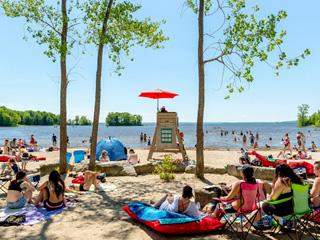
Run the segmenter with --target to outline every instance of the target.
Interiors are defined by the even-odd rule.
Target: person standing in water
[[[57,138],[55,134],[53,134],[52,139],[54,147],[57,143]]]

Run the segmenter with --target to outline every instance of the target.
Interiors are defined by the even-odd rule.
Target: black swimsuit
[[[275,215],[280,217],[287,216],[293,213],[294,212],[293,205],[293,198],[290,199],[290,200],[277,204],[272,204],[265,202],[263,203],[262,207],[264,212],[269,215]],[[293,196],[291,190],[290,192],[284,193],[281,194],[276,201],[292,197]]]
[[[49,182],[48,181],[48,185],[49,185],[47,189],[48,195],[48,199],[44,200],[44,207],[48,210],[46,211],[50,211],[62,208],[63,206],[64,208],[64,204],[63,201],[61,201],[57,203],[51,203],[49,200],[50,196],[50,192],[49,187],[52,191],[52,188]]]

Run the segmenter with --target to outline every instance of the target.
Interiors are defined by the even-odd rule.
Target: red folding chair
[[[240,185],[240,197],[236,198],[229,201],[225,201],[218,198],[212,198],[215,200],[220,202],[229,203],[236,201],[240,199],[242,203],[240,207],[237,212],[230,215],[230,213],[226,213],[223,209],[219,209],[220,213],[225,217],[226,222],[222,230],[222,231],[226,230],[230,228],[234,232],[236,233],[237,237],[241,240],[246,238],[252,226],[254,227],[252,221],[250,221],[247,215],[255,211],[260,209],[258,204],[260,199],[259,188],[259,183],[253,184],[243,182]],[[247,231],[245,231],[243,225],[246,220],[250,225]],[[254,220],[257,214],[261,214],[261,211],[256,211],[252,219]],[[237,218],[240,218],[240,227],[235,224],[236,223]],[[260,233],[260,229],[256,229],[256,230]],[[239,231],[239,227],[240,229],[242,231]],[[234,215],[232,219],[232,215]]]

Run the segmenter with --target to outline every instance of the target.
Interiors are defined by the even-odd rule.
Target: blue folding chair
[[[68,152],[67,153],[67,163],[70,164],[70,160],[72,156],[72,153]]]
[[[84,155],[85,151],[81,150],[76,150],[73,152],[74,158],[74,162],[75,164],[79,163],[84,160]]]
[[[68,152],[67,153],[67,163],[70,164],[70,160],[72,156],[72,153]],[[58,164],[60,162],[58,159]]]

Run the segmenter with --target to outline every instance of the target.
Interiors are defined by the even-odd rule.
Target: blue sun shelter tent
[[[116,161],[123,160],[127,159],[127,151],[126,149],[120,140],[116,138],[112,138],[111,137],[101,140],[97,145],[96,156],[96,160],[99,160],[99,158],[103,150],[105,150],[108,152],[107,154],[111,162],[112,161]]]

